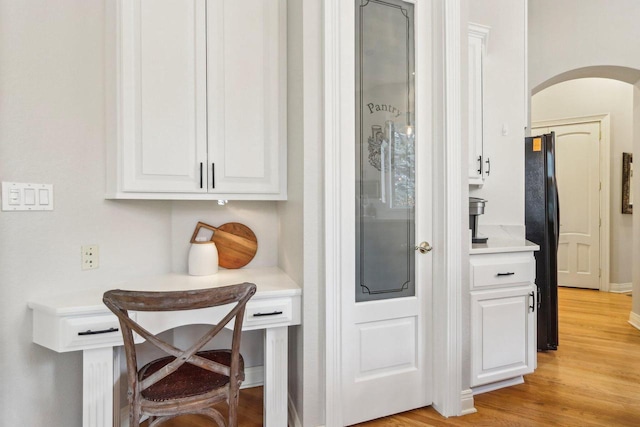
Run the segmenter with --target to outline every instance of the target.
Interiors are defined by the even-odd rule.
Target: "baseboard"
[[[484,393],[500,389],[506,387],[508,387],[524,383],[524,379],[522,375],[517,377],[506,380],[488,384],[479,386],[473,388],[473,395],[481,394]]]
[[[478,412],[474,406],[473,391],[470,389],[461,391],[461,415],[466,415]]]
[[[300,420],[294,403],[291,397],[291,395],[288,395],[288,426],[291,427],[302,427],[302,424]]]
[[[241,389],[254,387],[259,386],[264,386],[264,366],[256,366],[252,367],[245,368],[245,379],[241,385]]]
[[[629,323],[637,329],[639,329],[640,331],[640,315],[633,312],[630,312]]]
[[[616,293],[628,293],[632,292],[632,283],[610,283],[609,286],[609,292]]]
[[[126,405],[124,407],[120,408],[120,427],[129,427],[129,407],[130,406]]]

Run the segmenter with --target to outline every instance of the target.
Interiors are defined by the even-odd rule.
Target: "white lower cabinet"
[[[470,318],[471,326],[471,387],[480,386],[516,378],[534,371],[536,359],[536,322],[535,261],[531,251],[511,253],[471,255],[471,266]]]

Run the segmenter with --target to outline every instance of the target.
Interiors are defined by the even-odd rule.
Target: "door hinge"
[[[602,186],[602,182],[599,182],[599,189],[601,192]]]
[[[602,220],[603,219],[599,218],[599,227],[603,226],[602,225]]]
[[[598,276],[600,279],[601,275],[601,268],[599,268],[599,276]]]

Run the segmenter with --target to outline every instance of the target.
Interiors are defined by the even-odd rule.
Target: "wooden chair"
[[[149,427],[154,427],[169,419],[182,414],[202,414],[216,421],[219,426],[237,426],[237,409],[240,385],[244,378],[244,363],[239,351],[242,326],[246,303],[257,290],[254,283],[243,283],[224,287],[187,291],[152,292],[117,290],[110,290],[103,295],[103,303],[118,316],[123,334],[127,365],[128,397],[130,408],[130,427],[138,427],[142,415],[149,415]],[[236,303],[221,321],[186,350],[179,349],[146,330],[129,316],[128,311],[172,311],[198,309]],[[134,331],[146,340],[169,355],[153,361],[138,369],[136,351],[133,335]],[[231,349],[202,351],[202,347],[214,337],[235,316]],[[220,412],[211,406],[225,400],[228,406],[228,425]]]

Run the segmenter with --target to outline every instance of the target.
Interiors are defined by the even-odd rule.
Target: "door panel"
[[[345,155],[353,158],[353,181],[355,201],[346,217],[352,232],[345,247],[353,254],[345,262],[354,275],[344,278],[342,359],[343,371],[343,422],[348,425],[431,404],[431,361],[430,334],[431,254],[416,251],[417,243],[431,239],[430,117],[428,113],[430,72],[423,57],[430,51],[426,33],[429,13],[427,2],[394,0],[355,0],[350,9],[344,8],[346,19],[353,15],[355,41],[353,70],[355,115],[354,119],[355,143]]]
[[[417,364],[416,355],[416,317],[409,317],[395,319],[391,321],[380,321],[358,324],[360,335],[359,345],[360,371],[357,377],[359,381],[367,376],[385,374],[400,370],[415,369]]]

